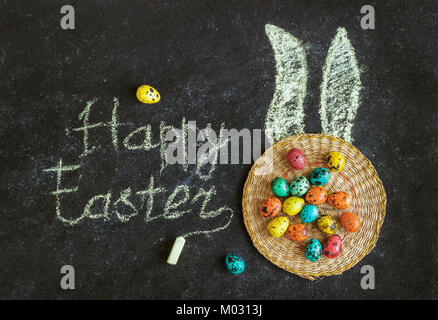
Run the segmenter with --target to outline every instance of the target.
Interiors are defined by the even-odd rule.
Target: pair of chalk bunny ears
[[[302,42],[283,29],[267,23],[265,30],[274,52],[276,71],[274,94],[266,115],[265,128],[271,130],[273,141],[276,142],[290,135],[304,133],[304,101],[307,91],[308,67],[307,69],[306,53]],[[361,89],[360,72],[354,50],[348,38],[346,28],[339,28],[329,48],[322,74],[322,79],[319,111],[323,133],[327,133],[339,137],[348,142],[352,142],[351,132],[360,102],[359,95]]]

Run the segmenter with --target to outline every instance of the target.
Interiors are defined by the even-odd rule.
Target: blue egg
[[[231,253],[226,256],[225,261],[227,269],[233,274],[237,274],[236,275],[240,274],[244,271],[245,267],[245,263],[242,257],[238,255]]]
[[[309,204],[308,204],[304,206],[300,213],[300,217],[303,222],[308,223],[312,222],[316,220],[319,214],[319,210],[318,209],[315,205]]]
[[[320,242],[316,239],[312,239],[306,244],[305,251],[305,255],[308,260],[313,262],[319,260],[322,254],[322,246]]]
[[[325,184],[329,181],[330,175],[329,170],[323,167],[319,167],[312,171],[312,172],[309,179],[311,184],[317,186],[321,186]]]
[[[293,196],[300,197],[304,195],[308,190],[310,186],[309,182],[307,178],[303,176],[299,176],[290,183],[290,194]]]

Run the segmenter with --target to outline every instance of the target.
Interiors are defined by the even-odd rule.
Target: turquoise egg
[[[323,252],[321,243],[316,239],[312,239],[306,244],[305,249],[305,255],[308,260],[313,262],[319,260]]]
[[[226,266],[229,272],[236,275],[240,274],[244,271],[245,267],[245,263],[242,257],[236,254],[231,253],[226,256],[225,260]]]
[[[277,177],[273,179],[271,183],[271,189],[273,193],[277,196],[281,197],[285,197],[289,195],[289,184],[284,179],[280,177]]]
[[[315,205],[309,204],[308,204],[304,206],[300,213],[300,217],[303,222],[308,223],[312,222],[316,220],[319,214],[319,210],[318,209]]]
[[[303,176],[299,176],[290,183],[290,194],[293,196],[301,197],[302,196],[307,192],[310,186],[310,184],[307,178]]]
[[[323,167],[319,167],[312,171],[312,172],[309,179],[311,184],[317,186],[321,186],[325,184],[329,181],[330,175],[329,170]]]

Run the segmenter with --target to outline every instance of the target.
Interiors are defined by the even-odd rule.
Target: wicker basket
[[[242,200],[244,223],[254,245],[261,254],[274,264],[301,277],[313,280],[318,277],[341,274],[355,265],[374,248],[385,216],[386,208],[386,194],[382,184],[372,164],[358,149],[338,138],[333,136],[320,134],[302,134],[288,137],[275,144],[262,155],[254,164],[249,173],[244,187]],[[325,165],[325,155],[331,151],[341,152],[346,161],[345,167],[340,173],[332,172],[329,182],[324,186],[329,192],[340,191],[345,191],[351,194],[353,198],[352,206],[346,210],[335,209],[327,203],[318,206],[320,214],[330,214],[338,220],[342,213],[348,211],[355,211],[362,221],[362,228],[357,233],[348,233],[339,225],[337,233],[343,240],[343,248],[340,256],[335,259],[329,259],[323,256],[316,262],[311,262],[304,256],[304,249],[305,243],[296,243],[285,236],[278,238],[271,237],[267,231],[266,227],[270,219],[260,216],[259,211],[260,204],[267,198],[273,195],[270,189],[271,180],[279,175],[289,182],[299,175],[309,176],[312,170],[317,167]],[[304,152],[307,162],[306,167],[301,170],[294,170],[286,160],[286,153],[292,148],[299,148]],[[309,233],[307,239],[317,238],[322,244],[328,236],[320,231],[314,222],[307,225]],[[291,223],[301,223],[299,215],[289,217]]]

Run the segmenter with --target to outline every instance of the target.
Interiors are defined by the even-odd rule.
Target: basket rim
[[[357,148],[338,137],[327,134],[310,133],[306,134],[298,134],[287,137],[275,143],[269,148],[253,164],[249,172],[244,185],[242,200],[242,206],[243,218],[245,226],[255,247],[265,258],[279,267],[287,271],[295,274],[301,277],[311,280],[321,277],[341,274],[351,268],[363,259],[376,245],[382,224],[383,224],[386,214],[387,196],[383,184],[370,160],[361,153]],[[248,222],[248,209],[245,200],[247,197],[248,189],[250,185],[249,181],[253,178],[255,170],[261,165],[257,163],[267,152],[271,152],[284,145],[303,138],[327,139],[340,142],[363,159],[369,169],[370,169],[379,189],[381,202],[380,210],[375,230],[372,238],[369,244],[358,256],[354,261],[338,269],[331,272],[317,273],[303,272],[281,263],[273,262],[261,244],[257,239]]]

